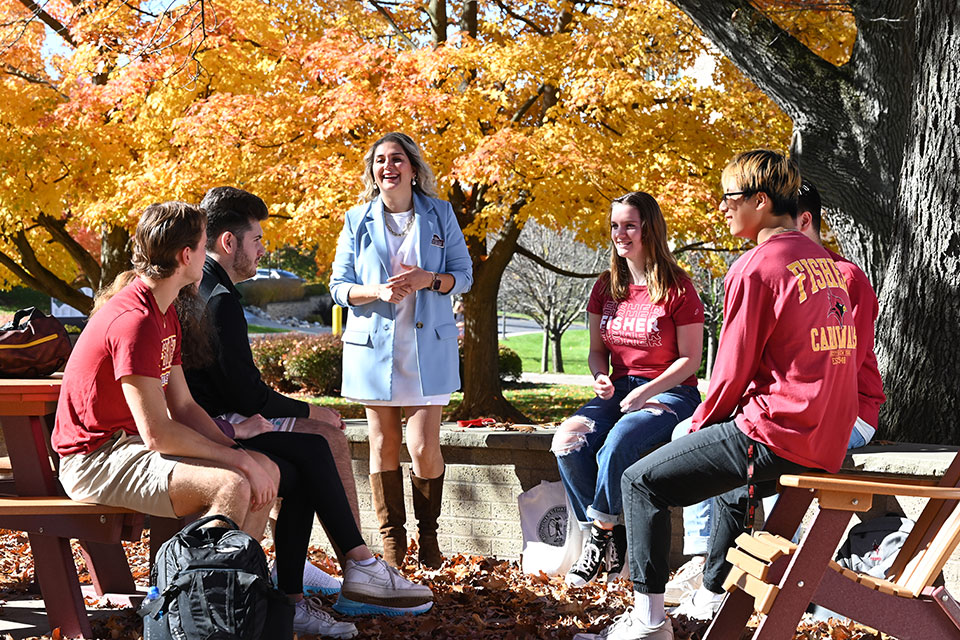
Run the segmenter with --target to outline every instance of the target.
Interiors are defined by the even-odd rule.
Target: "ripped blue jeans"
[[[625,376],[614,381],[614,394],[609,400],[594,397],[558,428],[551,449],[557,457],[561,480],[573,507],[575,516],[583,528],[592,520],[613,524],[621,523],[621,477],[624,471],[655,446],[669,441],[672,431],[679,421],[690,417],[700,402],[700,394],[695,386],[679,385],[650,399],[664,405],[670,410],[641,410],[623,414],[620,409],[620,402],[632,389],[647,383],[649,379],[636,376]]]

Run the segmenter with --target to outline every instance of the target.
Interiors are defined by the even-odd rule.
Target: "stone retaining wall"
[[[446,423],[441,431],[441,443],[447,467],[439,541],[444,554],[478,554],[519,561],[522,545],[517,496],[545,480],[560,480],[555,459],[549,448],[553,430],[540,430],[530,433],[482,429],[460,429]],[[845,460],[845,468],[922,477],[941,476],[957,451],[958,447],[904,444],[864,447]],[[364,539],[375,552],[381,550],[378,526],[367,481],[369,448],[365,421],[348,421],[347,436],[351,444],[354,471],[356,476]],[[865,517],[879,516],[889,512],[903,513],[915,519],[923,508],[924,499],[891,498],[877,501]],[[671,566],[675,568],[683,563],[681,509],[672,512]],[[405,488],[408,537],[413,537],[416,530],[409,479],[409,460],[404,449]],[[944,571],[947,586],[955,593],[960,592],[960,552],[956,552]],[[320,527],[314,530],[313,543],[330,550]]]

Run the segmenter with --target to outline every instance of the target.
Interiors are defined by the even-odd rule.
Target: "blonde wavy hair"
[[[436,179],[430,167],[423,159],[421,151],[417,143],[409,135],[399,132],[391,132],[384,135],[371,145],[364,157],[364,170],[363,177],[364,189],[361,195],[364,201],[368,202],[379,196],[379,189],[376,184],[373,172],[373,164],[375,151],[382,143],[391,142],[399,144],[410,161],[413,168],[416,184],[412,186],[414,191],[430,197],[437,197],[437,186]]]

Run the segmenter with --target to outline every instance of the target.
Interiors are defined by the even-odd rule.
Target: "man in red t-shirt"
[[[875,322],[878,316],[878,302],[876,294],[867,276],[856,264],[825,247],[846,281],[852,306],[851,312],[857,331],[858,350],[857,361],[858,365],[857,390],[859,403],[857,417],[849,443],[850,450],[868,444],[875,434],[877,427],[880,407],[886,399],[874,349]],[[818,190],[811,182],[804,180],[799,193],[797,227],[808,237],[822,247],[821,232],[821,200]]]
[[[159,516],[183,516],[199,512],[226,515],[257,539],[262,534],[269,508],[276,497],[280,471],[263,453],[245,451],[224,435],[190,395],[181,366],[180,353],[181,328],[173,303],[182,288],[196,284],[201,278],[205,255],[205,215],[202,209],[184,203],[172,202],[147,206],[135,234],[134,271],[121,275],[109,294],[100,297],[95,311],[76,345],[65,370],[51,444],[61,457],[60,481],[73,500],[124,507]]]
[[[750,505],[746,487],[753,483],[761,496],[773,492],[780,474],[802,472],[811,468],[837,471],[842,461],[857,410],[856,391],[857,337],[846,283],[829,254],[796,230],[797,194],[802,180],[795,164],[776,152],[759,149],[738,154],[722,172],[723,196],[720,206],[733,235],[759,243],[732,266],[725,279],[724,316],[715,369],[706,398],[693,415],[693,432],[651,453],[623,472],[622,489],[631,574],[634,585],[634,606],[601,635],[579,634],[574,638],[673,639],[672,623],[665,616],[664,599],[671,534],[669,506],[686,506],[715,496],[717,523],[704,573],[704,587],[715,593],[722,593],[722,582],[729,570],[725,551],[742,530]]]

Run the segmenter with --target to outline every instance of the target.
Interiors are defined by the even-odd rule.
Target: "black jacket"
[[[225,271],[215,260],[208,256],[205,261],[199,295],[207,301],[207,314],[218,337],[218,348],[215,363],[204,369],[185,370],[185,376],[193,397],[207,413],[213,416],[234,412],[247,416],[259,413],[266,418],[289,417],[309,417],[309,405],[278,393],[264,383],[254,362],[247,333],[248,327],[240,300],[241,296]]]

